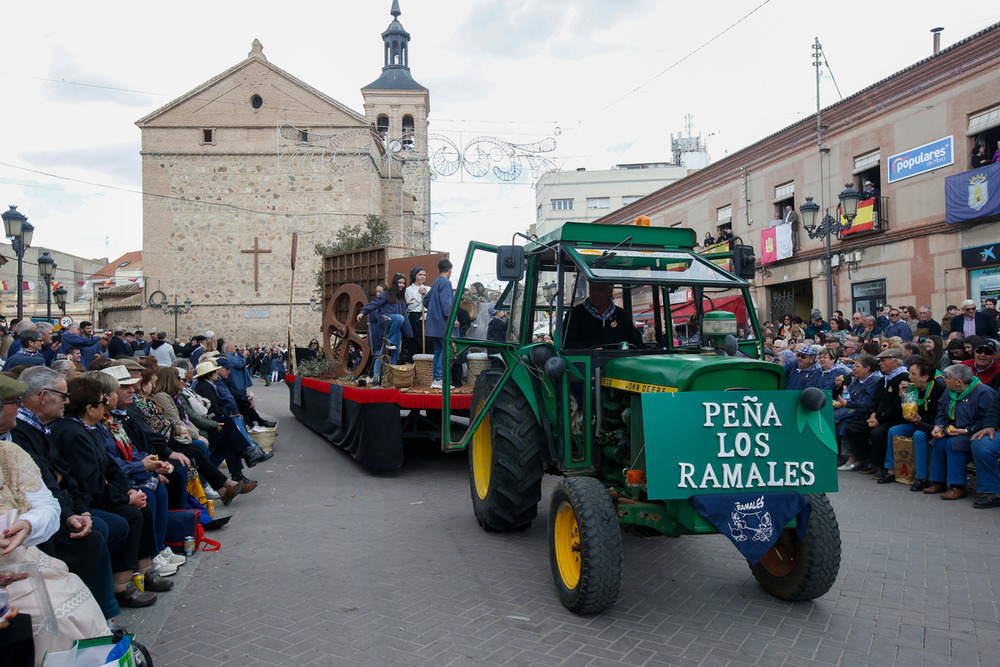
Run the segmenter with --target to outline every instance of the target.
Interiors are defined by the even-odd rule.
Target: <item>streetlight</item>
[[[54,290],[52,294],[57,306],[64,317],[66,313],[66,302],[67,290],[61,286],[55,290]]]
[[[46,287],[47,321],[51,322],[51,305],[52,299],[51,280],[54,275],[56,264],[49,252],[45,251],[38,259],[38,264],[39,272],[45,283]]]
[[[179,313],[187,314],[193,305],[190,299],[186,299],[182,305],[178,305],[177,296],[175,296],[173,306],[169,306],[165,297],[160,304],[165,314],[174,314],[175,326],[174,338],[178,338],[178,317]]]
[[[18,259],[17,272],[17,320],[23,319],[23,256],[26,249],[30,246],[33,234],[33,226],[23,214],[17,211],[15,205],[10,205],[10,209],[0,215],[3,220],[5,235],[11,241],[13,249]]]
[[[834,310],[832,275],[831,237],[849,229],[857,213],[858,204],[862,196],[849,182],[839,196],[843,216],[846,220],[846,224],[830,215],[829,208],[825,209],[823,218],[816,224],[820,206],[813,202],[813,197],[806,197],[806,202],[800,208],[803,226],[811,239],[825,238],[825,255],[827,286],[827,318],[831,317]]]

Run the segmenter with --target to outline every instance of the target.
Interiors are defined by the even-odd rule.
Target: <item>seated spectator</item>
[[[996,341],[988,338],[981,338],[974,348],[974,358],[959,362],[964,365],[970,367],[975,377],[985,384],[989,384],[1000,372],[1000,363],[997,359],[998,346]]]
[[[48,424],[62,417],[67,386],[65,378],[54,370],[39,366],[33,366],[24,371],[15,386],[24,393],[15,402],[16,424],[10,432],[11,439],[29,454],[39,469],[43,482],[59,503],[61,524],[54,535],[39,546],[42,551],[65,562],[69,570],[81,578],[98,601],[106,618],[113,618],[120,612],[115,600],[109,553],[109,548],[120,546],[126,537],[127,525],[122,519],[110,526],[103,518],[93,516],[79,500],[79,492],[69,465],[57,452],[48,435]],[[0,374],[0,392],[13,381]]]
[[[893,442],[895,436],[912,437],[915,456],[915,469],[916,481],[909,489],[915,492],[924,491],[929,485],[930,438],[938,412],[940,399],[947,392],[944,379],[931,360],[919,358],[909,365],[910,381],[900,383],[900,389],[904,395],[908,392],[912,393],[917,407],[916,413],[909,417],[904,413],[904,422],[889,429],[885,465],[886,473],[877,481],[881,484],[886,484],[895,480]]]
[[[946,361],[945,348],[945,344],[943,338],[939,335],[930,335],[923,339],[924,348],[927,352],[936,369],[941,370],[949,365]]]
[[[849,327],[843,319],[835,317],[830,319],[830,331],[827,335],[825,340],[828,340],[831,335],[836,337],[841,346],[844,344],[846,336],[849,332]]]
[[[118,384],[114,391],[108,391],[115,385],[102,379],[102,393],[108,397],[109,402],[97,430],[101,438],[105,452],[129,479],[132,487],[144,493],[152,516],[154,543],[157,553],[152,560],[152,567],[162,576],[172,576],[186,558],[172,553],[165,543],[168,505],[167,476],[174,471],[173,464],[137,447],[146,445],[140,440],[134,443],[123,422],[126,407],[133,402],[135,383],[124,368],[116,365],[100,371]],[[183,484],[182,480],[174,479],[173,484]]]
[[[820,368],[820,373],[813,385],[822,390],[827,390],[833,392],[837,384],[837,378],[841,378],[841,384],[846,378],[849,382],[851,370],[839,362],[837,352],[829,348],[823,348],[818,351],[817,362]]]
[[[861,352],[861,342],[856,336],[848,335],[844,342],[844,353],[842,358],[846,366],[847,360],[852,360],[858,356]]]
[[[899,383],[909,380],[907,371],[902,365],[902,354],[898,348],[882,351],[877,356],[882,376],[876,387],[876,391],[868,418],[865,422],[852,422],[847,425],[843,436],[856,460],[860,461],[864,464],[856,470],[865,474],[877,473],[879,477],[884,473],[882,466],[885,457],[888,432],[890,428],[903,422],[899,390]]]
[[[46,555],[37,548],[54,535],[60,526],[60,506],[42,480],[38,469],[27,452],[8,440],[0,442],[0,517],[13,512],[13,522],[3,518],[3,532],[0,536],[0,564],[33,563],[41,573],[49,600],[60,613],[56,616],[57,632],[39,632],[34,635],[34,664],[39,664],[46,651],[61,651],[70,649],[75,640],[110,635],[109,630],[99,606],[83,582],[59,560]],[[39,618],[43,612],[39,596],[34,595],[30,579],[13,580],[0,578],[9,597],[9,603],[27,617]],[[7,432],[14,423],[17,408],[13,400],[3,406],[0,431]],[[12,652],[5,647],[2,663],[12,659]]]
[[[861,354],[852,362],[853,377],[838,399],[833,402],[836,432],[842,454],[846,454],[846,459],[837,470],[844,471],[852,471],[862,468],[864,461],[859,461],[851,449],[849,443],[843,436],[849,424],[856,422],[864,423],[870,414],[878,384],[882,377],[878,369],[880,364],[873,355]]]
[[[966,497],[967,466],[971,449],[971,436],[982,429],[986,412],[996,395],[995,391],[976,378],[969,367],[961,364],[956,364],[945,369],[944,374],[948,393],[940,402],[940,406],[931,435],[935,440],[932,444],[932,460],[930,474],[930,484],[923,493],[930,494],[945,492],[942,499],[951,500]]]
[[[795,352],[796,358],[794,362],[790,362],[785,365],[786,378],[785,389],[792,390],[801,390],[815,385],[822,371],[816,361],[816,357],[818,353],[818,348],[810,345],[805,345]]]
[[[977,471],[977,491],[982,494],[972,505],[981,509],[1000,507],[1000,434],[1000,393],[998,393],[988,407],[984,416],[981,427],[972,437],[971,448]]]
[[[172,447],[186,454],[195,464],[198,471],[211,488],[215,489],[224,505],[229,505],[243,490],[243,484],[229,479],[210,460],[207,453],[207,435],[202,442],[200,430],[188,419],[187,411],[179,396],[185,383],[175,368],[160,368],[156,374],[156,384],[151,390],[151,398],[163,412],[164,417],[172,426],[175,438]],[[190,444],[186,449],[176,438],[189,440]],[[222,423],[212,422],[215,430],[222,430]]]
[[[875,316],[871,315],[865,315],[862,320],[862,329],[857,334],[862,341],[868,341],[874,338],[877,334],[877,320]]]
[[[68,383],[69,402],[65,409],[65,417],[50,424],[51,437],[58,452],[68,463],[80,494],[80,501],[93,515],[103,518],[112,526],[118,516],[127,523],[126,540],[117,548],[110,548],[115,594],[118,604],[123,607],[142,607],[152,605],[157,599],[156,592],[169,590],[174,585],[160,576],[152,566],[152,558],[156,553],[152,525],[153,521],[144,493],[132,487],[128,478],[104,453],[103,440],[97,430],[97,425],[103,417],[109,396],[102,393],[101,383],[93,378],[82,375]],[[138,571],[147,573],[144,593],[132,581],[132,574]]]

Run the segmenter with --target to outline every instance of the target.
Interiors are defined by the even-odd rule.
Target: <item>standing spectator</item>
[[[929,305],[919,306],[917,313],[917,322],[914,329],[914,335],[919,338],[925,338],[934,335],[940,336],[942,332],[941,325],[932,318],[932,311]]]
[[[61,342],[64,346],[75,347],[79,349],[81,354],[79,361],[87,370],[93,358],[101,356],[101,337],[92,335],[92,323],[84,321],[78,325],[72,324],[62,336]]]
[[[5,371],[19,365],[45,365],[44,358],[41,352],[42,340],[42,334],[34,329],[23,331],[20,337],[21,349],[17,352],[11,355],[4,364],[3,369]]]
[[[410,271],[410,285],[406,288],[405,295],[407,307],[407,315],[413,337],[404,342],[404,354],[401,361],[407,362],[412,360],[413,355],[426,353],[423,347],[423,298],[429,289],[425,284],[426,280],[426,270],[422,267],[416,267]]]
[[[946,480],[948,488],[941,499],[952,500],[966,497],[967,466],[971,449],[971,436],[982,430],[987,409],[995,398],[996,392],[973,376],[972,371],[966,366],[957,364],[945,369],[944,374],[948,393],[942,400],[931,436],[937,439],[933,444],[930,477],[931,485],[924,490],[927,495],[944,492]]]
[[[452,263],[447,259],[441,259],[438,264],[439,275],[424,298],[424,304],[427,311],[425,323],[426,337],[431,339],[434,349],[434,354],[431,389],[441,389],[443,376],[443,340],[449,321],[454,296],[453,289],[450,279],[453,267]]]
[[[969,299],[962,301],[962,315],[953,317],[949,320],[949,331],[963,333],[966,337],[974,335],[996,339],[998,338],[996,323],[992,321],[987,314],[978,312],[975,301]]]
[[[132,343],[133,353],[137,352],[141,352],[145,355],[148,356],[147,348],[148,344],[144,337],[144,332],[141,328],[137,328],[134,333],[134,337]]]
[[[708,247],[715,244],[716,242],[715,238],[712,235],[710,231],[706,231],[703,241],[703,247]]]
[[[817,309],[813,309],[810,316],[810,323],[805,330],[805,337],[811,342],[815,341],[817,334],[823,332],[830,331],[830,325],[823,320],[821,311]]]
[[[989,316],[995,325],[997,325],[998,318],[997,303],[996,299],[992,298],[986,298],[984,301],[984,309],[981,311]]]
[[[132,357],[132,349],[125,339],[126,328],[121,325],[114,327],[114,335],[108,342],[108,356],[113,359],[123,357]]]
[[[901,321],[900,309],[896,308],[892,308],[889,313],[889,319],[890,323],[883,332],[883,337],[889,337],[898,336],[903,341],[910,341],[913,337],[913,333],[909,326],[905,322]]]
[[[786,205],[785,210],[784,223],[788,224],[797,223],[799,222],[799,216],[798,214],[791,205]]]
[[[192,348],[187,356],[194,367],[197,367],[200,357],[206,350],[205,343],[206,345],[206,337],[202,335],[198,335],[192,338]]]
[[[991,163],[990,162],[986,145],[982,143],[978,143],[975,147],[972,153],[972,168],[976,169]]]
[[[900,383],[900,390],[904,395],[908,392],[913,393],[917,407],[916,414],[908,419],[904,413],[904,422],[889,429],[886,454],[884,466],[886,471],[884,475],[877,482],[885,485],[895,480],[893,442],[895,436],[912,437],[915,456],[915,470],[916,480],[909,490],[916,492],[922,491],[929,486],[930,437],[938,412],[940,399],[946,392],[945,380],[941,377],[935,377],[939,374],[932,361],[925,359],[917,359],[909,367],[910,381]]]
[[[1000,141],[998,141],[997,144],[997,149],[993,154],[992,163],[997,164],[995,163],[1000,163]]]
[[[276,348],[272,348],[270,367],[270,380],[272,383],[277,382],[284,377],[286,370],[281,352]]]
[[[171,366],[176,358],[173,347],[166,342],[166,332],[157,332],[149,347],[149,354],[156,359],[159,366],[164,367]]]
[[[950,323],[952,318],[962,313],[958,307],[959,306],[951,305],[946,306],[946,313],[941,322],[942,334],[943,337],[947,337],[951,332]]]

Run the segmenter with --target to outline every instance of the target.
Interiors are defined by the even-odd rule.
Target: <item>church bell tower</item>
[[[384,63],[380,77],[361,89],[364,100],[364,111],[391,156],[388,176],[403,177],[403,190],[414,197],[414,224],[410,242],[415,248],[430,249],[430,180],[427,165],[427,146],[429,102],[429,91],[412,78],[409,65],[409,49],[410,35],[399,22],[400,10],[398,0],[393,0],[390,12],[393,18],[386,30],[382,34]]]

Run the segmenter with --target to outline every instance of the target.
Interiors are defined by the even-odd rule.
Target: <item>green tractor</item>
[[[557,591],[565,607],[580,614],[600,613],[615,604],[622,580],[622,531],[645,537],[726,533],[747,557],[753,575],[766,591],[784,600],[809,600],[827,593],[835,581],[840,565],[840,529],[826,493],[837,491],[836,446],[829,394],[817,390],[785,391],[782,366],[762,360],[762,342],[748,283],[727,270],[740,252],[707,256],[695,254],[696,235],[688,229],[568,223],[556,232],[521,246],[494,246],[472,242],[459,278],[458,295],[483,274],[495,275],[501,287],[488,333],[460,335],[454,323],[447,333],[442,446],[447,452],[467,448],[473,509],[480,526],[489,531],[522,531],[536,518],[544,472],[560,476],[547,508],[550,562]],[[477,375],[467,429],[455,428],[449,408],[449,366],[484,348],[493,366]]]

